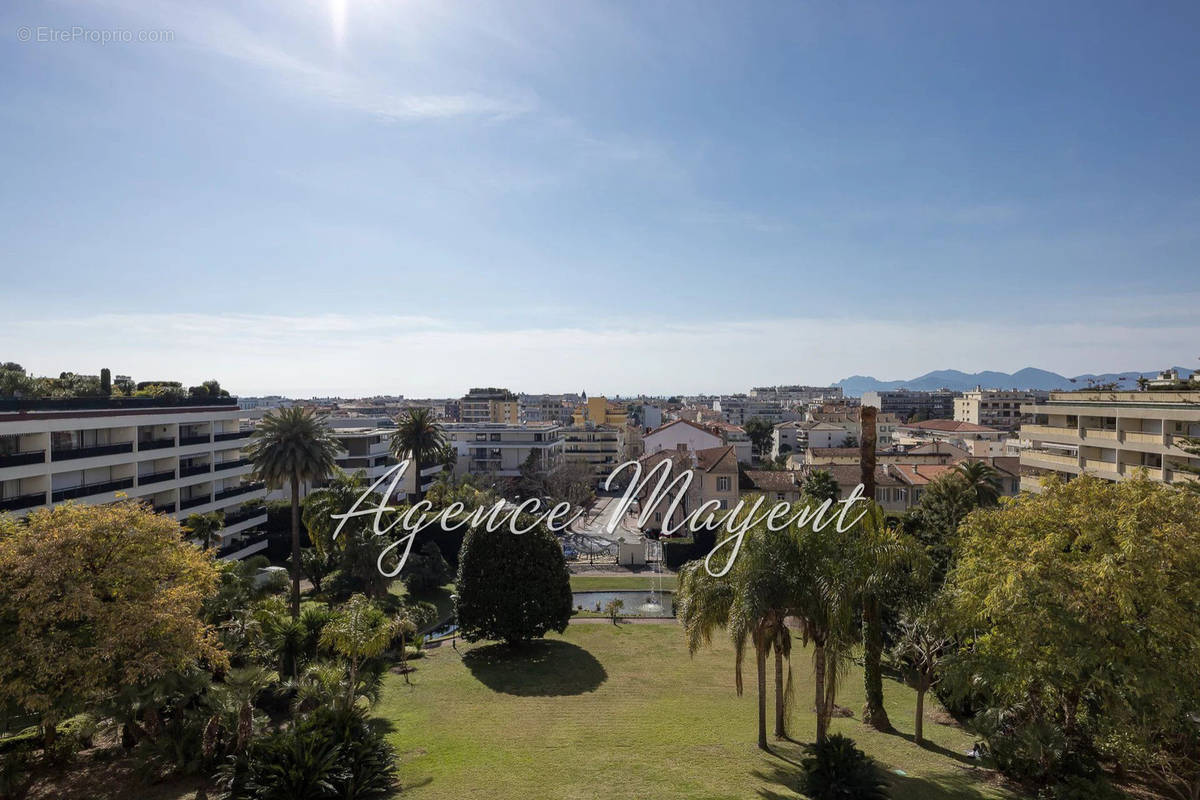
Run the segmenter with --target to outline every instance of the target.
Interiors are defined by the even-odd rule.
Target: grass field
[[[746,696],[738,698],[734,692],[732,647],[723,639],[689,659],[679,627],[671,624],[579,624],[572,625],[564,637],[552,636],[517,657],[495,645],[439,647],[418,663],[412,687],[390,674],[376,715],[387,721],[390,739],[401,755],[402,797],[418,800],[483,797],[499,800],[622,798],[797,798],[795,765],[803,753],[800,745],[783,742],[769,755],[755,748],[755,703],[752,672],[748,677]],[[832,730],[846,733],[890,770],[902,770],[906,775],[891,774],[896,800],[944,800],[948,798],[1010,798],[990,772],[973,767],[961,754],[972,746],[971,735],[954,726],[927,720],[925,731],[932,744],[920,749],[911,742],[915,694],[891,681],[886,686],[889,713],[900,734],[886,735],[867,729],[855,719],[835,719]],[[809,658],[799,649],[794,656],[797,704],[792,735],[801,741],[813,738],[812,693]],[[861,672],[852,666],[846,674],[839,703],[857,712],[862,706]]]
[[[652,589],[661,579],[661,588],[665,591],[673,591],[676,587],[676,576],[672,574],[663,574],[659,580],[651,575],[605,576],[572,575],[570,582],[572,591],[611,591]]]

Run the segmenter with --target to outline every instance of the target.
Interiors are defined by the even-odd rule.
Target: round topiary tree
[[[467,531],[460,553],[456,585],[455,611],[460,634],[465,640],[473,642],[483,639],[503,641],[512,645],[543,636],[550,630],[562,633],[568,625],[572,611],[572,597],[567,566],[560,544],[543,525],[516,536],[506,525],[492,532],[482,525]]]

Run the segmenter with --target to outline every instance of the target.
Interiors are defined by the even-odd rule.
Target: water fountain
[[[661,600],[662,594],[662,547],[661,542],[648,539],[646,544],[647,550],[646,556],[647,563],[651,565],[652,574],[651,589],[646,602],[638,610],[645,616],[661,616],[663,611]]]

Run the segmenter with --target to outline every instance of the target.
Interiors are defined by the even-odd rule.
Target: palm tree
[[[398,427],[392,437],[391,449],[394,455],[402,460],[411,455],[410,469],[414,472],[418,498],[422,494],[420,470],[445,449],[446,445],[445,433],[428,407],[409,408],[406,415],[397,421]]]
[[[998,503],[1001,492],[999,473],[994,467],[983,461],[965,461],[956,465],[954,471],[966,484],[974,494],[978,507],[994,506]]]
[[[322,631],[321,640],[322,645],[330,648],[348,663],[348,685],[347,706],[352,705],[358,686],[359,671],[364,661],[381,655],[391,643],[396,631],[396,622],[390,619],[364,595],[356,594],[340,609],[334,613]]]
[[[183,526],[190,534],[192,538],[198,540],[205,549],[213,547],[218,538],[218,534],[224,527],[224,512],[218,511],[204,514],[191,514],[183,522]]]
[[[416,619],[410,609],[402,606],[393,618],[394,633],[399,636],[399,649],[402,673],[406,684],[410,683],[409,672],[407,665],[406,636],[415,635],[418,629]]]
[[[808,474],[803,483],[803,493],[813,498],[819,503],[827,499],[836,502],[841,494],[841,490],[834,476],[827,470],[814,470]]]
[[[340,447],[327,425],[324,416],[302,407],[290,407],[267,413],[256,428],[247,452],[258,477],[274,488],[281,488],[285,482],[291,486],[292,552],[290,568],[292,581],[291,614],[297,618],[300,609],[299,588],[301,570],[300,537],[300,487],[303,482],[314,482],[325,478],[335,467],[335,456]]]

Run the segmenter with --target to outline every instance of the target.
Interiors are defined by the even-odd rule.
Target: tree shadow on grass
[[[964,753],[955,751],[934,743],[926,739],[919,746],[923,749],[933,752],[961,763],[970,767],[980,767],[980,762]],[[892,734],[909,742],[915,744],[915,738],[914,734],[896,731]]]
[[[463,656],[463,662],[476,678],[494,691],[519,696],[558,696],[583,694],[594,691],[607,680],[607,674],[602,665],[586,650],[574,644],[558,640],[536,640],[515,648],[504,644],[493,644],[473,649]]]
[[[907,798],[918,798],[922,800],[993,800],[995,791],[999,790],[1009,797],[1021,797],[999,783],[991,783],[984,772],[945,773],[921,778],[909,776],[901,776],[889,771],[888,777],[893,787],[893,796],[899,800]]]
[[[782,765],[774,765],[767,769],[756,770],[752,773],[754,777],[763,782],[778,785],[782,791],[768,787],[762,787],[757,790],[757,796],[766,800],[793,800],[797,797],[799,777],[799,772],[797,768],[789,768]]]

